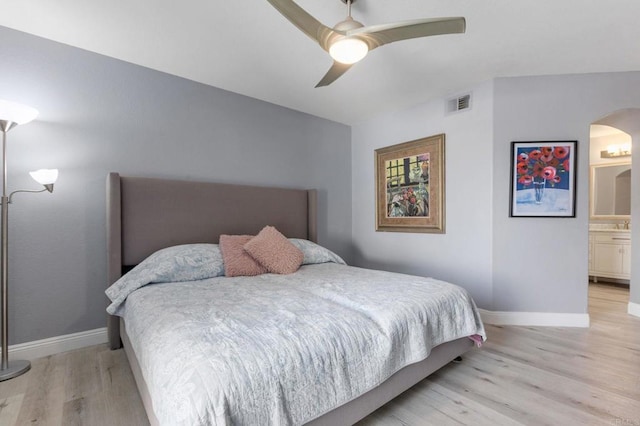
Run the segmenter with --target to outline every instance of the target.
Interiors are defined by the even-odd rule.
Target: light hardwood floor
[[[461,363],[448,365],[360,422],[358,426],[397,425],[597,425],[640,426],[640,319],[627,315],[628,289],[593,283],[590,287],[589,308],[592,324],[591,329],[487,326],[489,341],[479,350],[474,348]],[[0,384],[0,426],[42,425],[135,426],[148,424],[126,359],[122,351],[109,351],[105,344],[35,360],[31,371],[20,377]]]

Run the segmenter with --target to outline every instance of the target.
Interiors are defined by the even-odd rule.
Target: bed
[[[124,348],[151,424],[288,424],[341,425],[353,424],[473,347],[472,335],[478,340],[484,339],[484,331],[475,306],[464,290],[443,282],[404,276],[407,283],[398,297],[387,298],[376,290],[363,291],[367,285],[382,287],[402,276],[385,272],[362,270],[326,260],[305,265],[292,275],[230,278],[209,273],[205,279],[174,283],[152,284],[131,292],[121,302],[124,311],[108,317],[109,344],[112,349]],[[123,176],[111,172],[107,179],[107,208],[108,286],[160,251],[181,247],[209,248],[218,243],[220,235],[256,234],[267,225],[272,225],[297,244],[312,247],[317,240],[317,194],[315,190],[287,189]],[[440,301],[433,306],[436,318],[455,317],[455,324],[449,325],[439,319],[424,319],[421,312],[401,313],[417,323],[429,323],[434,330],[420,331],[398,326],[387,318],[393,310],[376,309],[375,304],[397,305],[399,313],[412,302],[411,291],[433,293]],[[212,344],[225,346],[204,346],[203,342],[179,343],[174,328],[179,327],[181,336],[216,328],[201,321],[211,317],[220,329],[223,320],[233,323],[231,343],[217,336]],[[198,397],[181,398],[195,388],[204,389],[206,394],[217,401],[213,408],[193,407],[196,414],[177,412]],[[178,383],[180,379],[162,377],[161,367],[170,363],[189,368],[190,383]],[[265,377],[266,386],[253,379],[227,388],[226,371]],[[439,328],[447,329],[446,338],[421,346],[416,344],[423,334],[435,333]],[[232,345],[238,345],[254,361],[220,358],[224,352],[240,350]],[[444,311],[444,291],[456,293],[460,300],[450,312]],[[257,402],[245,402],[247,393],[263,392],[265,386],[278,395],[261,397]],[[262,330],[274,328],[282,331],[284,322],[293,336],[267,336]],[[332,350],[315,349],[304,339],[326,341]],[[289,355],[288,344],[301,346],[295,339],[302,339],[303,354]],[[344,355],[339,348],[352,345],[361,352],[359,356]],[[258,358],[275,347],[271,365]],[[305,366],[303,373],[291,368],[292,360]],[[152,334],[150,329],[166,327],[165,335]],[[234,392],[242,395],[241,402],[229,401]],[[283,371],[291,372],[288,381],[279,381]],[[354,281],[346,286],[340,277],[352,276]],[[345,328],[354,329],[355,335],[344,336]],[[350,305],[356,303],[358,313],[353,315]],[[236,331],[238,324],[247,325],[243,332]],[[174,313],[167,310],[169,305],[179,306]],[[246,411],[255,412],[257,417],[249,417]],[[244,317],[235,318],[237,308]],[[174,411],[177,418],[167,420]],[[374,331],[365,331],[368,323]],[[258,356],[250,351],[259,348]]]

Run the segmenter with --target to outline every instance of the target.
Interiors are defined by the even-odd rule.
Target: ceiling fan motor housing
[[[349,36],[343,34],[350,30],[365,27],[361,22],[354,20],[350,17],[348,17],[344,20],[339,22],[333,27],[333,31],[329,31],[319,37],[319,41],[321,45],[324,50],[328,51],[333,44],[339,40]]]
[[[355,20],[349,16],[345,20],[341,21],[335,25],[333,29],[337,31],[341,31],[345,32],[352,29],[361,28],[365,26],[360,22]]]

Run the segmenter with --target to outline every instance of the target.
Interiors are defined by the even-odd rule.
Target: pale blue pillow
[[[221,252],[217,244],[188,244],[169,247],[158,251],[148,257],[108,288],[105,293],[113,303],[106,310],[111,314],[116,314],[120,306],[130,293],[150,283],[159,283],[192,281],[216,277],[224,275],[224,266]]]
[[[304,255],[303,265],[326,263],[331,262],[341,264],[347,264],[341,257],[329,250],[313,242],[307,240],[290,238],[289,241],[302,251]]]

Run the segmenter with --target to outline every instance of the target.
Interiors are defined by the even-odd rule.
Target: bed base
[[[379,386],[343,405],[307,423],[308,426],[329,426],[352,425],[399,395],[472,348],[474,343],[469,338],[465,337],[436,346],[425,360],[407,366],[397,372]],[[151,426],[158,426],[159,423],[153,409],[147,386],[124,326],[124,320],[120,320],[120,334],[125,352],[135,379],[145,410]]]

